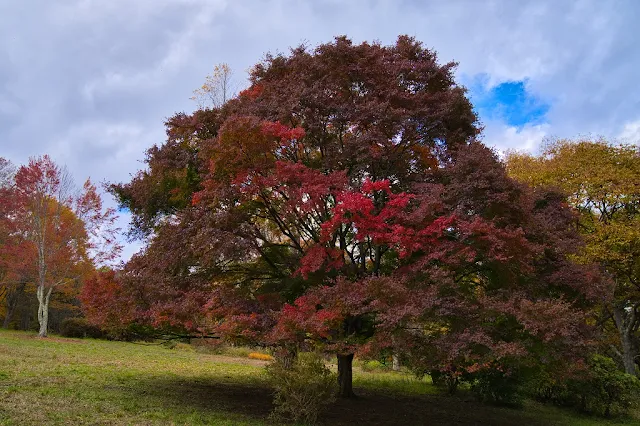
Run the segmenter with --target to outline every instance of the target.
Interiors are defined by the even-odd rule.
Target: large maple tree
[[[478,142],[479,127],[465,92],[453,79],[454,63],[439,65],[435,54],[410,37],[400,37],[394,46],[364,43],[357,45],[343,37],[313,49],[299,47],[287,55],[268,56],[251,70],[250,87],[218,108],[177,115],[167,121],[167,143],[148,150],[147,167],[128,183],[111,186],[121,203],[133,213],[133,234],[146,236],[150,244],[127,264],[120,278],[138,319],[151,321],[157,326],[182,327],[192,332],[212,333],[293,351],[304,346],[320,346],[337,354],[341,396],[351,396],[351,362],[356,351],[380,350],[391,345],[416,359],[428,357],[429,368],[454,363],[475,368],[500,357],[522,355],[543,341],[574,342],[582,336],[580,311],[573,308],[593,296],[592,287],[579,285],[585,271],[566,261],[566,255],[577,243],[570,229],[570,213],[553,193],[532,193],[509,179],[494,154]],[[563,282],[559,277],[572,275],[577,279]],[[550,320],[539,318],[542,311],[550,314]]]

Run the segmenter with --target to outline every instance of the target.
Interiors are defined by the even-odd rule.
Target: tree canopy
[[[111,190],[133,214],[132,235],[148,237],[147,249],[132,258],[122,273],[123,291],[139,318],[159,326],[172,327],[282,348],[320,347],[338,354],[342,396],[351,396],[350,364],[355,352],[395,350],[418,368],[479,371],[505,359],[562,358],[579,350],[588,333],[582,308],[607,295],[596,270],[568,259],[581,243],[573,225],[575,219],[559,192],[531,189],[510,179],[495,154],[475,139],[481,130],[464,89],[453,81],[454,63],[439,64],[435,53],[405,35],[392,46],[363,43],[357,46],[343,36],[313,49],[302,46],[285,55],[269,55],[251,70],[249,87],[219,107],[176,115],[167,121],[167,142],[147,151],[147,167],[128,183],[111,185]]]

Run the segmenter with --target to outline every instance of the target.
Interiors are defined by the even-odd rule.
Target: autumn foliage
[[[250,87],[218,108],[177,115],[167,121],[167,142],[148,151],[147,167],[128,183],[112,185],[112,191],[133,214],[133,234],[149,236],[149,245],[125,266],[118,291],[133,309],[135,319],[160,327],[179,327],[189,333],[215,334],[229,339],[288,349],[315,348],[338,354],[340,393],[350,397],[352,354],[399,353],[414,369],[475,372],[515,359],[524,364],[579,357],[590,337],[583,308],[606,296],[608,289],[594,268],[573,263],[569,257],[582,243],[573,225],[575,217],[559,193],[546,189],[534,190],[509,178],[495,154],[475,139],[480,130],[464,89],[453,81],[454,63],[439,65],[435,53],[408,37],[400,37],[395,45],[355,44],[343,37],[313,49],[301,47],[286,55],[269,56],[251,70]]]
[[[84,184],[81,191],[75,191],[72,180],[66,169],[55,164],[47,155],[30,159],[28,164],[17,169],[10,182],[0,189],[2,209],[0,218],[4,240],[0,250],[0,268],[4,271],[3,278],[10,293],[23,292],[28,284],[33,285],[38,303],[38,319],[41,337],[47,336],[49,305],[54,289],[58,292],[76,294],[81,282],[94,271],[95,266],[112,260],[118,255],[119,247],[116,238],[114,209],[104,209],[96,187],[88,180]],[[12,309],[11,300],[7,299],[5,322]]]

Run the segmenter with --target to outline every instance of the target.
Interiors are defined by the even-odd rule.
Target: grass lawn
[[[197,424],[216,425],[261,425],[274,424],[265,420],[271,409],[271,396],[263,374],[264,362],[238,357],[205,354],[182,349],[170,349],[156,345],[59,338],[36,339],[34,334],[1,330],[0,335],[0,425],[104,424],[115,425]],[[359,398],[352,401],[338,401],[321,419],[324,425],[589,425],[640,424],[638,420],[631,419],[612,421],[582,417],[569,411],[530,403],[522,411],[481,405],[465,394],[454,397],[442,396],[426,381],[419,381],[400,373],[382,372],[364,372],[355,370],[354,386]]]

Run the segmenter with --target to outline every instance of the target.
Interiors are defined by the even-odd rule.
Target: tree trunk
[[[634,360],[635,352],[633,347],[632,338],[629,333],[623,332],[621,335],[621,342],[622,350],[621,354],[624,367],[626,373],[636,375],[635,363]]]
[[[354,356],[354,354],[343,355],[339,354],[337,355],[338,371],[338,377],[339,391],[338,396],[344,398],[351,398],[355,397],[352,387],[352,363]]]
[[[395,371],[400,371],[400,362],[399,355],[396,353],[395,352],[392,356],[392,370]]]
[[[621,350],[620,355],[626,374],[636,375],[635,360],[636,351],[633,342],[633,335],[636,318],[635,313],[635,306],[629,312],[624,305],[613,306],[614,321],[620,336]]]
[[[40,327],[39,330],[39,337],[47,337],[48,319],[49,314],[48,310],[50,298],[53,288],[51,287],[47,289],[43,286],[38,286],[37,293],[37,298],[39,303],[38,310],[38,319]]]

